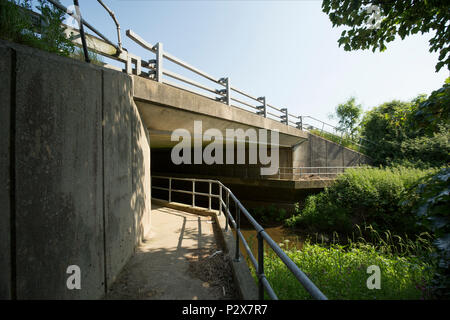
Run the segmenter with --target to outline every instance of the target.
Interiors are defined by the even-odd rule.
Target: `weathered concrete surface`
[[[202,121],[204,131],[210,128],[220,129],[224,137],[226,129],[239,128],[246,130],[250,128],[258,129],[279,130],[280,136],[280,145],[287,147],[306,139],[306,133],[294,127],[285,125],[277,121],[259,116],[254,113],[235,107],[227,105],[188,91],[137,76],[133,76],[134,98],[142,116],[144,122],[149,130],[152,140],[152,148],[167,148],[177,143],[170,141],[171,132],[176,129],[183,128],[193,133],[193,127],[194,121]]]
[[[310,148],[311,162],[311,166],[318,167],[323,167],[327,166],[327,140],[321,138],[314,135],[309,135],[308,142],[309,140]]]
[[[136,235],[135,242],[135,246],[139,245],[140,243],[150,231],[151,223],[151,162],[150,137],[148,132],[141,119],[138,109],[131,99],[132,105],[131,115],[132,117],[132,137],[133,147],[132,182],[133,192],[131,202],[131,209],[134,214]]]
[[[101,297],[104,291],[103,221],[102,188],[102,103],[101,70],[78,62],[35,50],[16,50],[16,94],[17,98],[16,145],[16,215],[17,299],[36,299],[49,298],[70,299],[90,297]],[[66,286],[66,268],[71,265],[78,265],[81,269],[82,290],[68,290]]]
[[[370,158],[359,152],[347,148],[318,136],[308,133],[308,140],[305,141],[293,147],[293,158],[292,162],[294,167],[330,167],[353,166],[357,166],[365,164],[369,165],[373,162]]]
[[[11,85],[11,74],[12,50],[0,45],[0,57],[4,57],[0,61],[0,154],[0,299],[11,299],[11,228],[10,223],[11,219],[10,194],[10,139]]]
[[[131,89],[131,79],[125,74],[104,70],[103,75],[103,83],[108,84],[104,88],[103,114],[104,124],[103,138],[104,152],[104,182],[105,232],[105,241],[107,285],[109,287],[115,279],[115,277],[125,264],[133,252],[135,243],[134,216],[131,212],[132,184],[132,144],[132,129],[131,114],[132,110]]]
[[[0,94],[1,110],[0,145],[1,149],[0,166],[0,298],[37,299],[94,299],[105,295],[105,280],[112,281],[149,228],[150,207],[150,158],[149,139],[131,95],[131,79],[124,74],[0,40]],[[81,290],[67,290],[67,267],[71,265],[78,265],[81,270]],[[8,188],[11,160],[15,156],[13,181],[16,187],[12,198]],[[10,109],[15,111],[14,130],[10,134]],[[12,236],[10,222],[16,230],[14,243],[9,242]],[[12,155],[9,151],[9,142],[16,148]],[[16,296],[11,296],[12,288],[16,288]],[[9,199],[16,200],[10,206]],[[17,258],[10,262],[11,256]]]
[[[189,273],[189,258],[206,252],[215,247],[215,239],[213,231],[211,217],[198,215],[166,207],[156,206],[152,209],[152,226],[147,238],[139,248],[121,273],[107,296],[108,299],[146,299],[169,300],[208,300],[221,298],[223,292],[212,287],[198,278],[192,277]]]

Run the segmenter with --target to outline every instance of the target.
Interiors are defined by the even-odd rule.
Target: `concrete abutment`
[[[132,98],[132,81],[128,75],[0,40],[0,148],[0,299],[96,299],[102,297],[149,228],[151,204],[150,175],[150,153],[149,136]],[[78,265],[81,271],[81,290],[69,290],[65,284],[69,276],[66,272],[68,265]]]

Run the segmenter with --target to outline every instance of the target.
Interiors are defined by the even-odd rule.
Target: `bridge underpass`
[[[344,168],[370,163],[369,159],[362,154],[302,130],[236,107],[227,105],[204,96],[166,84],[133,75],[133,97],[150,137],[152,175],[170,175],[174,176],[218,179],[232,188],[239,198],[245,201],[254,202],[260,201],[293,203],[312,193],[316,193],[332,182],[335,177],[334,171],[328,171],[333,174],[300,177],[291,173],[298,173],[291,168],[317,167],[321,167]],[[258,130],[279,131],[279,158],[278,167],[291,170],[280,170],[271,175],[261,175],[261,168],[265,167],[261,163],[249,164],[250,147],[257,148],[261,146],[259,140],[253,141],[247,137],[245,141],[245,163],[237,164],[236,144],[234,148],[234,164],[225,164],[227,136],[227,129]],[[223,164],[193,163],[194,144],[198,140],[199,145],[203,148],[213,140],[205,134],[210,129],[217,129],[222,135]],[[193,137],[191,143],[191,163],[174,164],[171,158],[171,150],[179,141],[171,141],[171,134],[178,129],[184,129]],[[196,121],[201,123],[200,133],[195,130],[194,125]]]
[[[1,209],[0,276],[0,297],[8,299],[95,299],[103,296],[114,283],[119,273],[149,231],[151,224],[151,200],[150,178],[158,171],[176,175],[175,168],[164,168],[164,151],[168,155],[170,134],[173,129],[184,128],[191,132],[193,119],[201,119],[205,129],[214,128],[220,129],[233,128],[278,130],[280,134],[280,164],[287,167],[306,166],[352,166],[365,161],[362,155],[344,148],[284,123],[204,97],[171,85],[94,66],[0,40],[2,93],[1,140],[2,152],[0,172],[3,183],[0,187]],[[186,166],[181,174],[214,176],[236,187],[240,195],[261,195],[265,186],[267,195],[273,194],[277,185],[286,190],[300,186],[301,181],[279,181],[253,176],[249,167],[231,164],[229,171],[222,165],[212,166],[196,165],[191,174]],[[67,290],[67,267],[75,263],[82,271],[83,290]]]

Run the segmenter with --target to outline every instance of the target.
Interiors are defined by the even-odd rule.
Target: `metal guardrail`
[[[129,74],[134,74],[205,96],[224,103],[227,105],[253,112],[263,117],[268,118],[305,131],[316,130],[340,137],[340,145],[342,142],[344,133],[341,129],[315,118],[311,116],[300,116],[289,113],[288,108],[280,108],[268,103],[265,96],[258,97],[247,93],[231,85],[231,81],[229,77],[216,78],[201,70],[189,64],[164,50],[163,44],[159,41],[155,46],[149,43],[130,29],[126,30],[126,35],[143,48],[155,54],[155,58],[147,60],[128,52],[122,45],[119,23],[115,15],[101,0],[97,0],[109,14],[115,23],[117,31],[118,43],[114,43],[107,38],[81,17],[78,18],[80,22],[95,33],[99,38],[86,34],[88,48],[98,54],[126,64],[123,71]],[[171,62],[213,83],[213,86],[203,84],[165,68],[164,60]],[[81,46],[83,42],[76,36],[80,31],[66,26],[66,34],[74,38],[74,43]],[[77,13],[71,11],[55,0],[47,0],[57,8],[65,12],[71,16],[77,18]],[[360,137],[359,142],[351,141],[360,148],[365,148],[361,141],[375,143]],[[309,122],[314,121],[319,123],[320,128]],[[116,69],[121,69],[108,65],[104,66]],[[180,82],[189,86],[181,85],[173,80]],[[142,69],[148,69],[147,73]],[[193,90],[192,86],[199,90]],[[324,128],[331,128],[331,131]]]
[[[326,175],[324,176],[336,175],[344,173],[348,169],[357,169],[366,168],[369,166],[350,166],[346,167],[342,166],[338,166],[334,167],[278,167],[278,179],[281,179],[287,177],[294,180],[298,177],[299,178],[303,176],[321,176]]]
[[[217,180],[206,179],[184,178],[161,176],[152,176],[152,189],[168,191],[168,201],[172,203],[172,193],[175,192],[192,195],[191,207],[196,207],[196,196],[204,196],[208,197],[208,210],[212,210],[212,198],[218,199],[219,209],[219,216],[224,211],[226,219],[225,230],[227,232],[230,224],[235,230],[235,244],[234,261],[240,261],[240,241],[241,241],[255,269],[258,279],[258,295],[260,300],[264,300],[264,289],[271,299],[278,300],[277,296],[266,277],[264,273],[264,239],[267,244],[277,255],[313,298],[321,300],[327,300],[327,298],[304,273],[300,269],[267,233],[264,229],[251,215],[235,196],[230,189]],[[257,232],[258,248],[258,255],[256,259],[243,235],[240,230],[241,213],[245,216]],[[192,182],[192,191],[180,189],[174,189],[171,182],[175,180]],[[208,193],[196,191],[196,183],[208,183],[209,186]],[[168,181],[168,187],[154,186],[153,179],[160,179]],[[235,205],[235,217],[234,219],[230,211],[230,197]],[[215,195],[212,191],[212,184],[218,185],[219,193]]]

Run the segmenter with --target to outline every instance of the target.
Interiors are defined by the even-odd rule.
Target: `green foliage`
[[[10,41],[26,45],[65,56],[71,55],[74,50],[74,44],[65,36],[63,27],[61,25],[63,19],[64,13],[60,11],[51,4],[43,0],[39,0],[36,8],[41,14],[40,18],[31,14],[32,4],[31,0],[0,0],[0,38]]]
[[[397,156],[390,162],[393,164],[397,164],[405,166],[424,168],[430,167],[438,167],[450,163],[450,126],[438,125],[437,133],[436,131],[430,136],[426,135],[408,139],[406,139],[400,143],[400,148]]]
[[[423,234],[414,241],[387,233],[385,237],[375,235],[376,239],[371,243],[361,240],[356,242],[349,240],[347,245],[341,245],[334,243],[328,246],[321,244],[314,244],[307,240],[300,250],[289,246],[289,242],[280,244],[286,253],[329,299],[418,299],[431,298],[427,288],[435,269],[435,262],[421,258],[431,252],[430,238],[427,234]],[[280,299],[312,299],[309,294],[276,255],[272,250],[266,250],[265,255],[265,274],[269,282]],[[371,290],[367,288],[366,283],[368,277],[367,266],[378,265],[381,272],[381,288]]]
[[[36,38],[32,31],[32,22],[25,10],[31,10],[31,2],[28,0],[17,1],[4,0],[0,0],[0,38],[11,41],[21,43],[28,43],[36,40]]]
[[[356,125],[358,124],[360,117],[362,113],[362,109],[361,105],[356,104],[356,98],[351,96],[345,103],[339,104],[336,108],[336,116],[339,120],[339,129],[346,132],[353,137],[357,129]]]
[[[43,17],[43,21],[42,26],[39,31],[40,35],[40,48],[47,51],[56,53],[65,56],[69,56],[74,50],[74,44],[64,35],[64,27],[61,25],[64,18],[64,13],[45,0],[38,0],[39,3],[37,7]]]
[[[412,204],[408,205],[402,204],[411,187],[418,184],[421,178],[437,170],[432,169],[426,170],[399,167],[395,168],[378,169],[374,168],[350,169],[338,177],[334,183],[319,194],[310,196],[306,200],[304,208],[295,215],[285,221],[286,226],[302,228],[304,231],[330,233],[335,232],[349,235],[354,231],[355,225],[371,225],[379,232],[390,230],[398,234],[414,234],[420,231],[419,227],[415,225],[417,218],[412,212]]]
[[[92,51],[88,50],[89,60],[90,58],[90,63],[93,64],[100,66],[103,66],[104,64],[102,57],[102,56],[99,55]],[[82,48],[76,48],[72,54],[70,56],[76,60],[85,61],[85,59],[84,52]]]
[[[258,221],[263,223],[277,222],[281,222],[285,220],[288,216],[288,214],[286,210],[282,208],[278,208],[273,204],[269,205],[271,206],[265,207],[258,207],[250,209],[250,212],[253,217]]]
[[[437,249],[436,256],[439,260],[439,268],[434,277],[432,286],[433,292],[437,297],[449,299],[450,295],[450,223],[450,167],[441,169],[437,174],[428,176],[423,183],[420,184],[415,191],[414,207],[413,212],[419,217],[419,223],[435,236],[434,244]]]
[[[388,1],[374,0],[370,1],[354,0],[350,1],[330,0],[323,0],[322,9],[329,17],[334,26],[347,26],[351,28],[343,31],[338,42],[340,46],[344,46],[344,50],[348,51],[362,49],[368,49],[384,51],[387,43],[394,41],[397,34],[403,39],[412,34],[432,32],[433,36],[429,41],[430,52],[439,51],[439,61],[435,67],[438,72],[445,64],[450,70],[450,29],[446,25],[450,19],[450,1],[410,1],[406,0]],[[366,9],[375,4],[380,10],[380,16],[381,20],[378,28],[370,28],[370,21],[374,15]]]
[[[361,134],[366,139],[377,142],[376,144],[366,144],[367,153],[377,164],[386,165],[398,165],[426,167],[439,167],[449,163],[450,157],[449,129],[450,125],[448,118],[448,107],[444,105],[450,97],[450,91],[446,85],[444,90],[435,91],[427,100],[423,94],[410,102],[393,101],[385,103],[373,109],[365,114],[361,123]]]
[[[420,102],[416,111],[412,116],[416,129],[426,134],[430,135],[439,130],[443,126],[450,127],[450,121],[449,117],[450,113],[450,77],[447,78],[443,87],[432,92],[429,98]]]

